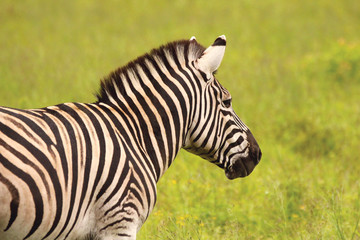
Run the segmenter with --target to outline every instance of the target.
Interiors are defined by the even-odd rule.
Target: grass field
[[[73,101],[92,102],[99,87],[99,80],[109,72],[151,49],[169,41],[196,36],[200,44],[209,45],[219,35],[226,34],[228,42],[225,58],[216,77],[233,95],[233,105],[238,114],[251,129],[263,152],[262,162],[248,178],[228,181],[222,170],[183,150],[158,185],[158,200],[155,209],[137,236],[142,240],[163,239],[360,239],[360,48],[360,1],[350,0],[327,1],[272,0],[258,1],[243,0],[223,1],[207,0],[143,1],[23,1],[1,0],[0,8],[0,105],[22,108],[33,108]]]

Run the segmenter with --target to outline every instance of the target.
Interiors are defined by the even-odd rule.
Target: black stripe
[[[85,168],[83,176],[82,174],[83,180],[83,185],[81,186],[82,190],[80,196],[79,207],[75,216],[75,219],[73,223],[65,237],[66,239],[76,224],[80,214],[81,208],[83,205],[84,200],[86,193],[88,189],[90,173],[92,162],[92,146],[89,133],[85,123],[84,123],[82,119],[78,114],[79,113],[72,108],[73,107],[68,106],[65,104],[62,105],[59,105],[59,109],[63,110],[66,112],[71,115],[71,116],[76,122],[79,125],[82,135],[79,139],[79,140],[83,139],[85,142],[85,149],[82,149],[82,144],[80,144],[80,147],[81,151],[85,151],[85,159],[79,159],[81,160],[79,161],[85,160],[85,164],[84,162]]]
[[[145,149],[151,160],[151,162],[155,163],[157,159],[155,150],[151,142],[152,136],[149,135],[150,131],[148,128],[146,121],[136,105],[129,96],[126,96],[126,100],[129,104],[129,106],[134,112],[139,122],[142,134],[144,138]],[[156,126],[157,121],[155,116],[149,106],[146,102],[141,94],[136,90],[131,82],[130,78],[126,72],[125,76],[128,82],[130,88],[135,95],[149,119],[154,132],[155,133],[157,132],[160,133],[158,124]],[[163,140],[161,134],[155,134],[157,143],[158,143],[161,157],[164,162],[165,160],[165,150]],[[160,176],[160,173],[157,174],[157,180]]]
[[[124,233],[120,233],[116,235],[119,235],[117,236],[124,237],[130,237],[132,236]]]
[[[199,118],[196,124],[190,134],[191,137],[198,128],[201,122],[200,120],[204,110],[201,106],[199,108],[199,106],[203,100],[202,98],[203,96],[202,88],[201,84],[196,75],[195,72],[193,72],[192,68],[188,68],[190,69],[192,73],[194,78],[197,79],[199,92],[199,96],[200,100],[198,104],[197,102],[197,110],[199,111],[198,118]],[[203,78],[204,81],[207,81],[206,76],[205,74],[205,77],[201,74]],[[195,68],[193,61],[192,63],[193,67]],[[195,118],[195,113],[194,116]]]
[[[172,77],[176,79],[178,83],[180,83],[186,93],[190,103],[190,107],[191,109],[192,96],[190,91],[188,87],[183,78],[179,76],[176,72],[171,66],[166,57],[165,53],[161,57],[162,60],[165,66]],[[188,118],[188,116],[191,111],[188,110],[186,104],[184,97],[181,92],[177,87],[175,84],[170,81],[168,82],[173,85],[172,89],[173,89],[175,95],[179,101],[181,108],[183,119],[184,124],[188,123],[189,123]],[[169,48],[173,60],[177,66],[179,70],[181,69],[181,65],[178,61],[177,52],[175,48]],[[176,146],[175,151],[178,151],[179,149],[180,140],[180,125],[175,124],[176,136]],[[186,129],[186,126],[184,125],[182,129]],[[172,143],[168,143],[171,144],[168,146],[172,146]],[[191,79],[189,79],[190,81],[191,83]],[[169,155],[172,156],[174,155]]]
[[[50,161],[46,156],[46,155],[16,132],[12,130],[12,129],[1,123],[0,124],[0,128],[4,134],[16,141],[29,151],[39,162],[47,171],[48,173],[54,188],[55,193],[56,205],[56,209],[55,220],[58,221],[60,217],[62,210],[62,203],[63,195],[62,197],[61,187],[57,173]],[[40,128],[37,125],[36,128]],[[28,120],[31,122],[33,121]],[[32,230],[35,231],[36,229]],[[48,140],[50,139],[49,137]],[[37,225],[36,228],[38,227]]]
[[[43,131],[44,130],[29,118],[24,115],[18,113],[7,111],[13,109],[6,109],[2,108],[1,111],[8,114],[13,116],[20,120],[25,124],[29,126],[43,141],[47,146],[47,150],[52,153],[51,145],[56,147],[61,159],[65,181],[67,181],[67,164],[65,156],[62,149],[57,145],[55,145],[49,137],[48,134]],[[49,168],[44,166],[47,170],[53,183],[56,197],[56,212],[53,224],[51,228],[44,238],[48,236],[54,230],[58,223],[60,219],[62,210],[62,198],[61,187],[58,179],[56,174],[54,174],[53,167]],[[44,183],[46,189],[48,193],[49,200],[51,196],[47,181],[46,180],[44,175],[37,165],[28,160],[24,155],[14,149],[7,147],[7,149],[15,155],[19,159],[30,166],[32,166],[42,179]],[[40,113],[35,113],[36,110],[32,111],[26,110],[17,110],[24,114],[28,114],[41,120],[49,124],[49,118],[43,115],[43,111],[40,111]],[[59,141],[56,131],[56,126],[52,122],[49,126],[54,132],[54,134]],[[13,140],[19,141],[15,135],[10,137],[15,139]],[[32,145],[25,140],[28,145]],[[23,145],[25,143],[18,142]],[[39,161],[40,159],[34,155]],[[57,143],[61,143],[61,139],[60,141]]]
[[[194,139],[193,142],[195,142],[199,140],[201,136],[203,136],[204,133],[206,129],[207,125],[208,124],[204,124],[200,131]],[[208,102],[209,103],[205,106],[205,110],[209,110],[209,113],[212,109],[213,111],[214,106],[213,99],[209,97]],[[213,114],[208,114],[207,118],[203,121],[201,122],[209,123],[211,119],[213,116]],[[191,134],[192,136],[194,132],[198,130],[196,129],[195,128]],[[207,112],[204,112],[204,116],[205,118],[205,113]],[[209,134],[211,134],[211,132],[206,133]],[[215,121],[214,119],[213,123]]]
[[[133,219],[125,217],[121,218],[123,219],[118,220],[106,225],[106,226],[100,229],[99,231],[102,231],[107,230],[105,229],[115,225],[116,224],[118,224],[124,221],[129,222],[133,222]]]
[[[207,82],[211,79],[208,79],[206,73],[202,71],[199,69],[196,70],[200,73],[200,74],[206,83]]]
[[[65,182],[65,190],[67,190],[68,184],[68,163],[65,152],[65,148],[63,144],[63,141],[60,134],[59,127],[52,119],[45,114],[41,115],[51,130],[54,135],[56,140],[56,144],[54,145],[59,155],[60,161],[61,159],[61,164],[63,172],[63,174]]]
[[[131,186],[131,184],[135,184],[140,190],[142,188],[139,186],[148,186],[144,188],[146,195],[147,199],[146,199],[150,206],[151,202],[149,201],[151,200],[149,192],[151,186],[149,186],[146,182],[144,174],[141,174],[139,169],[137,165],[140,162],[139,159],[135,159],[137,160],[132,159],[131,155],[127,148],[125,146],[124,151],[125,149],[125,155],[127,156],[125,164],[124,169],[130,169],[126,171],[123,171],[121,175],[121,179],[118,180],[118,184],[116,186],[113,191],[103,204],[105,205],[117,192],[118,194],[118,189],[125,184],[126,184],[126,186],[120,196],[119,199],[112,207],[108,208],[104,214],[105,216],[115,209],[119,207],[123,210],[125,206],[121,204],[126,198],[126,196],[130,193],[128,192],[134,193],[134,189]],[[141,184],[138,183],[136,178],[133,176],[133,172],[136,172],[139,176],[141,183]],[[127,175],[129,170],[131,171],[130,174],[131,174],[128,181],[126,182],[124,181]],[[135,205],[134,209],[137,213],[139,215],[139,211]],[[132,163],[133,169],[131,169],[129,165],[127,164],[131,162]],[[143,200],[139,197],[138,199],[143,206]],[[155,188],[153,188],[154,194],[155,192]]]
[[[149,120],[153,130],[153,136],[155,136],[155,139],[159,147],[160,153],[163,163],[167,162],[166,161],[166,157],[164,139],[162,133],[160,129],[160,125],[157,119],[156,118],[156,114],[151,110],[150,106],[145,99],[144,100],[143,94],[140,94],[133,85],[131,79],[130,81],[130,77],[126,74],[126,76],[129,82],[129,86],[131,90],[135,95],[145,113]],[[149,141],[145,141],[145,147],[147,152],[152,160],[152,162],[159,161],[156,156],[156,150],[150,140],[152,138],[147,132],[145,137],[149,138]],[[145,86],[140,78],[137,79],[144,89]],[[136,111],[138,111],[140,117],[140,112],[136,106]],[[147,127],[147,126],[146,127],[146,131],[150,132]],[[146,125],[145,120],[143,120],[144,124],[142,125]],[[146,92],[150,94],[150,89]],[[151,97],[155,98],[153,95]],[[143,119],[142,117],[140,118]]]
[[[85,212],[86,212],[91,202],[97,186],[103,173],[105,162],[106,147],[105,144],[106,143],[103,130],[99,122],[92,112],[90,112],[87,108],[82,105],[78,103],[74,103],[76,106],[88,116],[91,122],[95,129],[97,136],[97,141],[99,145],[99,149],[100,155],[98,160],[97,158],[99,164],[98,165],[96,175],[94,182],[91,186],[91,193],[89,199],[89,201],[85,210]]]
[[[157,111],[159,116],[161,117],[165,131],[165,136],[166,137],[162,138],[162,133],[160,130],[160,126],[157,120],[154,115],[154,121],[152,125],[159,125],[157,126],[156,127],[158,132],[154,132],[154,136],[155,135],[157,140],[162,142],[163,145],[164,146],[158,146],[164,151],[165,147],[165,146],[163,142],[167,140],[167,146],[169,146],[169,156],[170,158],[173,154],[173,150],[172,148],[173,144],[172,139],[172,134],[169,116],[166,114],[168,114],[157,98],[152,92],[149,88],[149,87],[144,84],[142,80],[140,80],[140,77],[137,73],[137,76],[145,93],[149,98],[154,106],[156,106]],[[149,80],[154,84],[155,90],[160,94],[158,95],[163,95],[162,93],[166,91],[157,83],[158,81],[153,77],[145,66],[141,66],[144,72],[147,76]],[[179,122],[176,126],[176,120],[174,119],[175,132],[178,132],[179,124]],[[164,152],[163,161],[165,164],[166,158],[165,152]],[[172,101],[171,98],[169,101],[173,102]]]
[[[215,131],[216,133],[216,140],[214,140],[212,145],[211,147],[206,154],[214,154],[213,150],[214,151],[216,151],[215,146],[216,148],[217,143],[222,143],[223,138],[224,140],[224,135],[221,135],[226,132],[227,129],[224,127],[223,126],[224,118],[222,117],[220,121],[221,122],[217,124],[217,127]],[[222,139],[219,139],[220,138]]]
[[[209,142],[211,135],[214,135],[213,139],[215,143],[217,140],[216,130],[214,130],[216,124],[217,127],[219,125],[219,121],[218,114],[219,116],[219,111],[214,111],[215,116],[213,116],[209,130],[200,147],[201,147],[203,150],[208,142]]]
[[[128,174],[129,168],[129,162],[126,158],[123,169],[125,170],[126,168],[126,171],[121,171],[121,173],[118,179],[117,178],[117,183],[114,189],[113,190],[105,200],[103,203],[103,206],[107,204],[114,196],[116,194],[117,194],[121,186],[125,184],[129,185],[129,182],[125,182],[125,179]],[[127,186],[122,194],[122,196],[118,199],[122,200],[124,196],[126,191],[124,191],[130,187],[128,186]],[[104,214],[105,215],[113,209],[109,209],[111,210],[107,210]]]
[[[196,75],[192,69],[189,64],[188,55],[188,49],[184,49],[185,63],[186,68],[190,71],[193,78],[195,80],[196,86],[195,85],[191,77],[186,75],[190,81],[194,94],[194,99],[193,106],[195,106],[195,109],[198,105],[198,99],[196,95],[196,88],[199,92],[200,97],[201,96],[202,90],[201,84],[199,80]],[[189,129],[192,124],[196,113],[195,113],[194,109],[190,108],[190,112],[191,116],[190,117],[190,122],[188,123]],[[192,61],[192,65],[194,68],[194,66]],[[187,72],[183,70],[186,74],[187,74]],[[187,134],[187,133],[188,132],[184,133]],[[200,110],[201,112],[201,107]]]
[[[140,129],[138,129],[139,133],[142,137],[144,144],[145,142],[146,153],[150,156],[150,160],[157,159],[153,148],[151,144],[151,138],[149,134],[149,130],[147,126],[146,122],[139,110],[138,107],[128,95],[124,91],[123,96],[127,104],[128,105],[124,105],[121,101],[117,99],[117,103],[122,111],[126,112],[127,115],[122,118],[125,122],[132,114],[128,111],[128,107],[136,114],[136,120],[135,120],[132,116],[131,118],[135,127],[138,125]],[[151,170],[150,164],[154,166],[156,173],[155,177],[158,180],[160,176],[160,168],[157,161],[152,161],[147,163]],[[128,81],[132,89],[134,89],[129,80],[129,76],[125,76],[125,78],[121,81]],[[121,135],[126,138],[129,133],[128,133],[122,130]],[[143,149],[142,145],[138,145],[137,148],[139,149]],[[132,127],[128,124],[129,130]],[[119,129],[123,129],[120,124]],[[122,115],[121,111],[117,111]],[[132,90],[136,93],[138,91]],[[117,121],[116,118],[112,120]],[[137,120],[139,122],[137,125]],[[161,153],[164,154],[164,152]]]
[[[130,182],[136,186],[139,189],[137,190],[130,185],[130,188],[133,195],[134,193],[135,198],[138,199],[138,200],[143,207],[144,205],[144,201],[142,201],[146,199],[142,199],[141,194],[137,191],[142,191],[145,187],[146,189],[146,181],[143,174],[142,174],[140,169],[137,164],[137,160],[132,159],[132,164],[134,172],[136,172],[139,178],[140,178],[140,183],[133,175]],[[150,201],[150,198],[148,198],[147,201]]]
[[[40,137],[47,146],[49,151],[51,145],[53,145],[53,143],[47,134],[33,121],[24,115],[15,112],[9,111],[10,109],[0,108],[0,112],[7,114],[14,117],[23,123],[20,124],[11,119],[7,120],[14,124],[17,128],[21,129],[21,134],[25,133],[24,134],[30,138],[33,143],[39,144],[39,142],[35,140],[33,135],[26,130],[22,124],[29,126],[28,127],[35,133]],[[21,145],[27,144],[27,146],[31,146],[31,148],[37,150],[34,145],[33,145],[22,136],[24,135],[19,135],[20,131],[16,131],[2,123],[1,123],[0,127],[1,131],[11,139],[17,142]],[[47,182],[45,179],[44,175],[38,167],[33,163],[32,163],[27,159],[24,156],[21,160],[25,163],[33,167],[39,174],[43,180],[48,197],[50,200],[50,190]],[[18,156],[16,149],[15,152],[17,153],[12,152]],[[4,147],[9,145],[5,144],[4,143]],[[35,154],[34,156],[36,159],[37,157]],[[7,150],[11,151],[9,150],[7,146]],[[23,111],[21,112],[28,113]]]
[[[17,216],[18,212],[19,204],[20,200],[19,193],[15,186],[6,178],[0,173],[0,182],[2,182],[7,188],[11,195],[10,210],[10,218],[8,224],[4,230],[5,231],[6,231],[10,228],[12,224],[15,220]]]
[[[120,133],[118,137],[121,141],[124,140],[121,144],[124,148],[125,152],[125,165],[123,169],[129,169],[128,162],[127,158],[132,158],[130,152],[131,151],[135,159],[138,159],[137,164],[141,165],[141,168],[145,171],[146,167],[144,165],[146,164],[150,172],[146,172],[147,176],[151,179],[157,175],[155,173],[152,169],[153,163],[154,165],[155,169],[159,168],[156,164],[156,162],[152,163],[146,158],[144,151],[138,151],[142,149],[140,145],[134,146],[130,144],[128,145],[124,142],[130,143],[131,141],[129,137],[129,132],[126,132],[124,128],[117,118],[114,116],[113,112],[106,107],[101,105],[105,112],[111,120],[115,127]],[[109,201],[118,190],[123,183],[124,185],[123,179],[119,180],[117,185],[111,193],[103,203],[102,207]],[[151,185],[144,189],[149,200],[150,198],[150,192],[149,194],[150,189],[156,189],[155,184],[150,180]],[[107,104],[115,110],[117,107],[113,105]],[[116,180],[112,179],[109,179],[109,184]],[[122,115],[121,110],[117,112]],[[124,117],[123,120],[127,120]]]
[[[233,128],[229,134],[225,135],[223,135],[220,141],[222,144],[218,149],[219,152],[222,151],[222,150],[229,139],[233,138],[233,137],[236,133],[243,132],[243,131],[238,128]],[[233,122],[231,121],[227,121],[224,128],[224,132],[226,132],[226,129],[233,125]],[[242,136],[241,135],[237,141],[241,141],[242,142],[244,140]],[[220,160],[220,156],[219,154],[219,159],[217,160]]]
[[[37,230],[40,225],[41,224],[44,212],[44,206],[42,197],[38,187],[35,182],[33,178],[30,175],[18,168],[10,162],[0,153],[0,163],[11,172],[23,181],[28,187],[31,193],[33,199],[35,210],[35,218],[32,226],[29,232],[24,238],[25,239],[29,237]]]
[[[128,134],[132,136],[136,136],[140,143],[141,142],[143,141],[142,133],[141,133],[139,128],[135,127],[135,129],[134,130],[130,124],[131,121],[136,127],[136,121],[132,115],[128,110],[129,106],[124,104],[124,102],[118,98],[116,92],[114,87],[113,92],[114,90],[114,95],[113,95],[116,102],[117,106],[113,105],[113,103],[109,102],[105,102],[111,107],[118,112],[125,123],[130,132],[124,134]],[[118,89],[121,96],[127,96],[124,85],[123,81],[126,79],[122,79],[119,75],[114,75],[112,80],[116,83]],[[127,100],[126,103],[128,103]],[[120,129],[123,127],[119,128]]]
[[[190,89],[188,86],[180,76],[178,76],[181,84],[186,92],[187,96],[189,100],[190,106],[188,114],[187,124],[186,127],[190,127],[194,114],[193,107],[196,106],[197,101],[196,94],[196,90],[195,85],[188,72],[183,69],[182,65],[179,61],[178,57],[177,57],[173,59],[179,70],[185,77],[186,78],[188,83],[190,83],[193,93],[191,93]],[[188,52],[189,48],[188,50],[189,45],[185,45],[183,54],[184,56],[186,68],[189,68],[187,55],[189,54]],[[185,138],[187,131],[187,129],[185,129],[183,142],[184,140],[185,142]],[[195,81],[197,80],[195,77]]]
[[[0,146],[2,146],[8,151],[12,154],[18,159],[20,160],[25,164],[29,166],[35,170],[39,175],[45,187],[45,189],[47,193],[48,199],[50,199],[50,190],[49,185],[46,179],[45,175],[39,167],[35,163],[31,161],[20,152],[6,143],[3,139],[0,139]]]
[[[114,148],[111,161],[109,172],[107,176],[107,178],[101,188],[96,197],[96,201],[103,195],[113,181],[114,177],[120,161],[120,155],[121,151],[120,146],[113,128],[110,124],[109,122],[99,110],[95,107],[91,105],[87,105],[101,118],[102,121],[105,125],[109,133],[110,137],[110,139],[113,143]],[[103,109],[105,111],[105,115],[107,109],[103,108]]]
[[[66,129],[66,132],[70,141],[70,145],[72,156],[71,155],[71,160],[69,160],[72,164],[72,169],[71,194],[70,198],[69,209],[67,209],[67,216],[64,224],[58,235],[54,238],[56,239],[61,235],[67,226],[70,220],[72,213],[74,209],[74,205],[77,190],[78,168],[78,158],[77,143],[77,139],[75,135],[75,131],[70,123],[64,116],[60,114],[60,111],[50,110],[52,109],[47,109],[47,113],[48,113],[57,118],[63,124]],[[54,221],[53,225],[49,232],[48,232],[46,236],[48,236],[55,228],[58,224],[59,220],[55,221]]]
[[[56,211],[54,220],[53,225],[49,232],[52,232],[55,227],[60,219],[62,211],[63,203],[63,198],[61,190],[61,187],[57,173],[50,161],[40,150],[35,147],[29,142],[17,133],[11,130],[7,135],[11,138],[18,142],[22,145],[42,164],[49,174],[52,183],[54,188],[55,193],[56,207]],[[24,115],[18,113],[7,111],[12,109],[7,109],[1,108],[0,111],[4,112],[15,117],[20,120],[31,128],[43,141],[47,146],[47,150],[51,153],[51,145],[55,145],[54,144],[51,139],[45,131],[37,124],[32,120]],[[45,120],[41,116],[41,114],[36,113],[29,110],[16,110],[23,113],[31,115],[41,120]],[[66,170],[66,161],[62,159],[62,165]],[[46,188],[48,183],[45,181],[44,183]],[[51,195],[48,191],[48,199]]]
[[[160,70],[159,68],[155,68],[157,67],[156,63],[153,59],[147,59],[151,62],[151,66],[150,66],[143,64],[140,65],[143,71],[147,77],[151,82],[155,89],[164,100],[170,109],[176,109],[176,105],[175,104],[170,96],[171,93],[166,91],[162,86],[158,83],[159,79],[154,79],[156,78],[152,75],[150,69],[149,71],[149,67],[154,67],[156,71],[160,76],[163,75],[164,75]],[[162,77],[161,76],[161,80],[167,85],[164,78]],[[179,119],[175,117],[179,115],[175,115],[174,118],[174,121],[176,121],[175,119]],[[160,106],[160,103],[156,103],[158,104],[154,106]],[[176,122],[174,124],[178,123],[179,126],[179,124],[180,123]]]
[[[125,106],[123,102],[118,99],[117,98],[116,102],[118,106],[108,103],[107,104],[111,109],[104,106],[101,106],[104,110],[111,121],[115,126],[115,127],[120,133],[122,139],[129,143],[131,142],[130,136],[132,136],[136,142],[136,146],[129,145],[130,150],[134,153],[137,159],[142,159],[145,161],[141,161],[141,164],[146,164],[150,170],[152,175],[157,179],[159,178],[160,168],[157,161],[152,163],[145,155],[145,151],[141,145],[140,145],[142,138],[140,134],[140,129],[136,128],[137,125],[134,118],[133,118],[128,110],[128,106]],[[120,123],[119,119],[113,114],[112,110],[115,110],[121,117],[121,118],[125,123],[129,132],[125,129],[122,122]],[[136,129],[136,135],[134,132],[130,124],[129,120],[131,120]],[[139,150],[141,151],[136,152],[135,149]],[[155,171],[156,172],[152,171],[154,166]],[[142,155],[140,157],[138,153]]]
[[[230,151],[231,149],[238,146],[240,144],[238,143],[240,142],[236,141],[232,143],[228,145],[228,146],[225,150],[223,154],[224,156],[228,156],[227,155]],[[224,164],[226,168],[229,164],[230,162],[230,161],[229,161],[225,163]],[[240,152],[237,153],[241,153],[245,151],[246,149],[247,148],[244,149]]]

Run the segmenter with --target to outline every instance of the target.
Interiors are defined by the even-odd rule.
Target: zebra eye
[[[224,106],[227,108],[231,107],[231,99],[227,99],[223,101]]]

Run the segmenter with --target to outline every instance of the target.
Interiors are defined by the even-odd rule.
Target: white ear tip
[[[192,36],[190,39],[190,41],[196,40],[195,36]]]
[[[218,37],[226,41],[226,36],[225,35],[222,35]]]

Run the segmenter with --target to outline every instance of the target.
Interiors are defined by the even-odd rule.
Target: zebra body
[[[1,118],[5,120],[6,125],[0,124],[3,135],[0,143],[1,155],[1,178],[11,180],[14,192],[10,192],[9,185],[0,185],[2,194],[1,199],[1,226],[4,230],[9,223],[9,219],[16,220],[12,224],[20,225],[25,233],[31,233],[33,228],[39,227],[31,239],[40,239],[45,236],[43,232],[49,233],[50,229],[54,229],[49,235],[49,239],[54,239],[60,234],[62,239],[67,236],[71,239],[84,235],[88,229],[95,229],[99,230],[107,226],[108,222],[112,223],[120,219],[127,220],[115,226],[136,234],[138,226],[142,224],[155,204],[156,180],[153,167],[146,157],[145,153],[139,148],[135,149],[136,143],[132,136],[126,134],[126,125],[116,113],[110,114],[113,109],[109,106],[97,104],[68,103],[40,110],[25,111],[4,108],[0,109]],[[19,201],[16,219],[9,214],[14,212],[4,211],[11,205],[11,201]],[[24,224],[16,221],[21,219],[34,224]],[[19,233],[17,230],[11,239],[16,239]],[[142,159],[141,163],[138,167],[135,160]],[[144,200],[140,205],[135,199]],[[35,124],[38,128],[29,128]],[[35,199],[27,199],[30,195]],[[71,146],[70,152],[66,146]],[[17,159],[11,162],[7,159]],[[109,226],[107,232],[112,231]],[[137,207],[132,208],[126,205]],[[18,114],[22,116],[20,120]]]
[[[183,148],[213,162],[225,170],[226,176],[231,179],[248,175],[261,158],[261,152],[255,140],[248,129],[236,115],[229,104],[230,95],[214,77],[213,73],[219,66],[225,50],[225,37],[221,36],[206,50],[194,40],[174,42],[154,50],[112,73],[102,82],[98,102],[90,104],[84,103],[66,103],[40,109],[24,110],[0,107],[0,239],[84,239],[91,236],[101,239],[135,239],[138,231],[149,215],[155,204],[156,198],[156,183],[173,161],[178,151]]]

